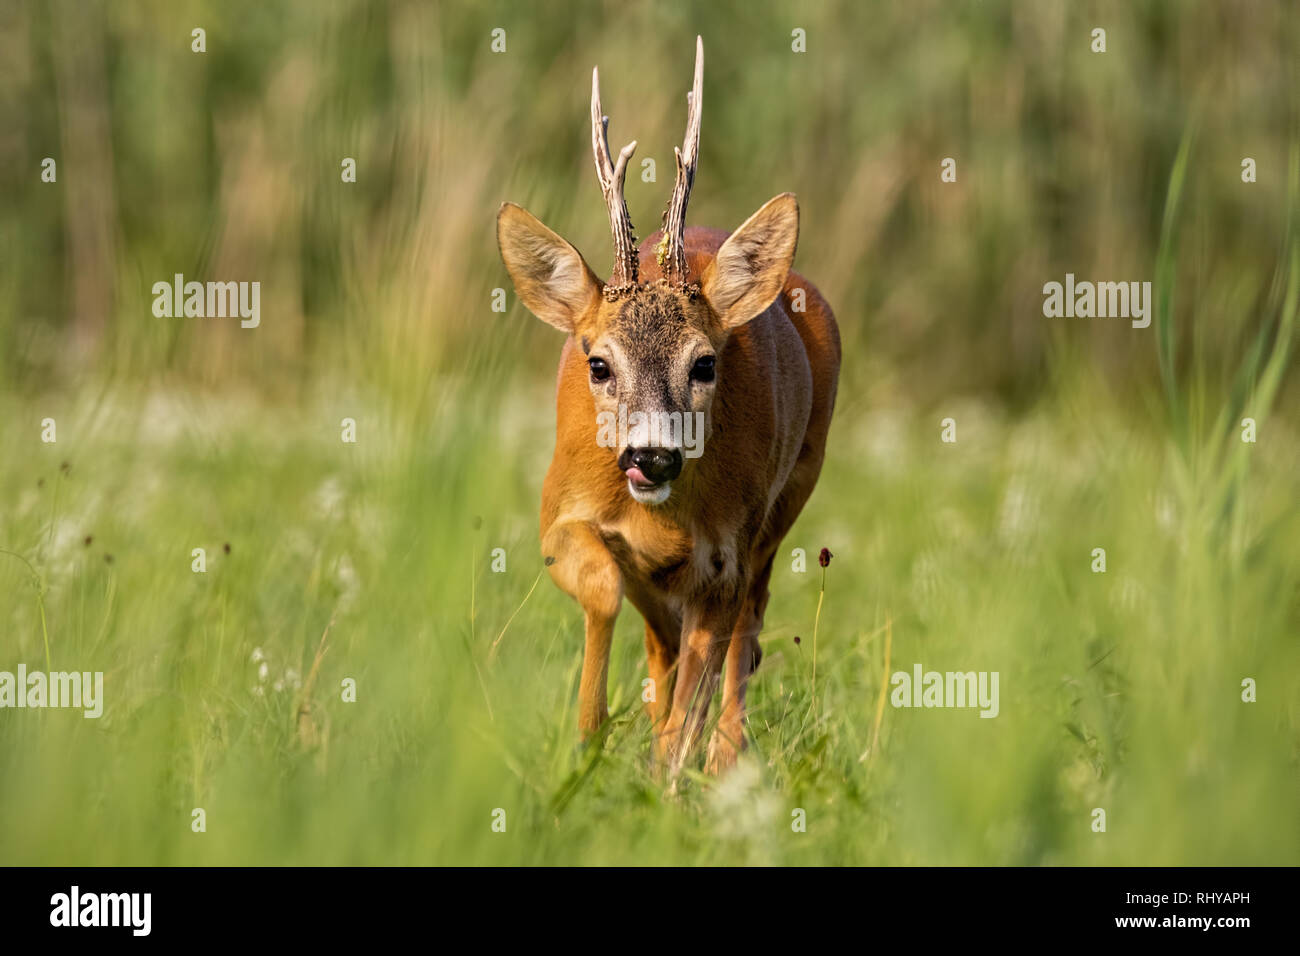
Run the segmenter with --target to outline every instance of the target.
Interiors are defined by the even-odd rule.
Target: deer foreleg
[[[609,550],[594,529],[586,523],[569,522],[550,528],[543,538],[543,553],[548,558],[553,558],[548,567],[552,579],[559,588],[574,597],[583,609],[585,637],[583,664],[579,688],[579,728],[583,739],[591,739],[608,720],[607,695],[607,676],[614,624],[621,606],[623,591],[622,576]]]

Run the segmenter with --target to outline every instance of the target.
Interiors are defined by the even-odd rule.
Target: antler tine
[[[676,178],[673,192],[663,218],[663,236],[657,250],[657,258],[666,280],[673,285],[684,288],[687,283],[687,267],[684,244],[684,235],[686,211],[696,171],[702,111],[703,46],[701,36],[697,37],[693,87],[688,96],[688,118],[683,148],[674,150],[676,161]]]
[[[614,263],[609,283],[605,287],[606,293],[616,297],[636,287],[638,276],[638,257],[633,227],[624,196],[624,186],[627,164],[637,145],[635,140],[624,146],[615,163],[612,159],[608,143],[608,117],[603,115],[600,99],[598,69],[593,67],[591,113],[593,149],[597,174],[607,208],[614,246]]]

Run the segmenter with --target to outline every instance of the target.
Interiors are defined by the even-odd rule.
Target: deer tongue
[[[625,473],[629,480],[635,485],[643,487],[652,487],[655,483],[646,478],[642,471],[637,466],[631,466]]]

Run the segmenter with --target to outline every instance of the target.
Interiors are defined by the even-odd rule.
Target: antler
[[[688,95],[688,117],[683,149],[674,149],[676,160],[676,178],[672,196],[663,216],[663,235],[656,252],[657,260],[668,283],[683,288],[687,285],[687,267],[684,244],[685,215],[695,175],[701,122],[703,53],[702,37],[697,36],[696,55],[692,90]]]
[[[616,298],[634,289],[638,279],[638,256],[632,222],[624,196],[624,183],[627,164],[637,145],[635,140],[624,146],[614,164],[608,145],[608,128],[609,118],[602,113],[599,88],[598,69],[593,68],[591,111],[593,149],[598,178],[607,208],[614,245],[614,264],[609,282],[605,287],[606,296]]]

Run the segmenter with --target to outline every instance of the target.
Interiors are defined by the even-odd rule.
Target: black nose
[[[629,448],[624,449],[618,460],[619,466],[624,472],[635,466],[649,482],[657,484],[673,480],[680,474],[683,464],[683,457],[679,449],[651,448]]]

